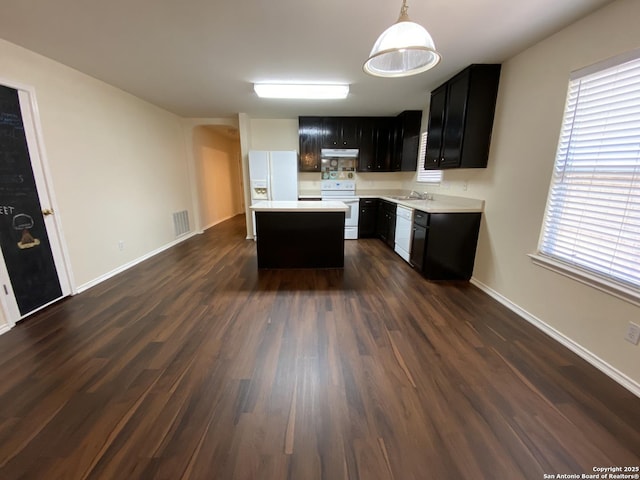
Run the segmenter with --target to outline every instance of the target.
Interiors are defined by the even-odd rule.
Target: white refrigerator
[[[265,200],[276,201],[298,201],[298,160],[296,151],[261,151],[251,150],[249,154],[249,168],[251,205]],[[255,238],[255,214],[252,213],[254,238]]]

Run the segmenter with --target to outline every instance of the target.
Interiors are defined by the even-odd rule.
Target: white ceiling
[[[362,65],[378,35],[395,21],[399,13],[401,0],[322,0],[112,0],[99,2],[91,0],[2,0],[0,19],[0,37],[63,63],[184,117],[224,117],[243,112],[255,117],[294,118],[300,115],[394,115],[405,109],[423,109],[429,91],[469,64],[500,62],[605,4],[611,0],[409,0],[409,16],[430,32],[444,60],[435,69],[415,76],[401,79],[372,78],[363,72]],[[352,90],[346,101],[291,101],[258,99],[253,92],[251,83],[260,81],[309,82],[348,82]]]

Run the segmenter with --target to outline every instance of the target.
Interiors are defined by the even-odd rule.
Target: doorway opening
[[[193,128],[193,149],[195,157],[199,196],[200,224],[203,231],[225,220],[244,212],[244,193],[239,130],[234,127],[226,125],[200,125]]]

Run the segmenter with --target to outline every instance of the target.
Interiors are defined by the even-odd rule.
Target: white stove
[[[351,180],[321,180],[321,196],[323,200],[337,200],[346,204],[349,208],[345,217],[345,239],[358,239],[358,233],[359,199],[355,194],[356,182]]]

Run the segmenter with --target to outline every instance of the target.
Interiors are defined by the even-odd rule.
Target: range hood
[[[359,150],[357,149],[321,149],[321,158],[358,158]]]

